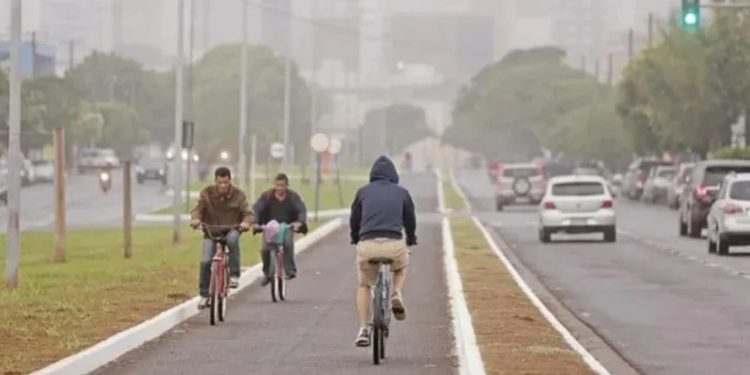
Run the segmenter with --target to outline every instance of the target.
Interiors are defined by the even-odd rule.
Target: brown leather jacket
[[[247,200],[245,193],[241,190],[231,185],[229,191],[223,194],[219,193],[216,187],[212,185],[202,190],[196,206],[191,211],[191,216],[193,220],[197,220],[209,226],[232,226],[237,225],[243,222],[251,225],[255,220],[255,216]],[[212,233],[226,233],[228,229],[224,230],[212,230]]]

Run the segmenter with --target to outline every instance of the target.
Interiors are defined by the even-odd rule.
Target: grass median
[[[454,211],[462,211],[467,209],[465,202],[453,187],[449,179],[444,179],[442,182],[445,200],[446,209]]]
[[[488,374],[594,374],[583,361],[579,354],[570,348],[525,295],[515,282],[503,264],[490,249],[481,232],[470,219],[455,219],[451,224],[454,238],[456,254],[464,290],[485,367]]]
[[[23,374],[50,364],[150,318],[167,309],[197,295],[198,271],[202,233],[184,228],[182,244],[172,245],[171,227],[145,227],[135,229],[133,235],[133,257],[127,260],[122,257],[122,230],[69,231],[67,245],[67,261],[63,263],[52,263],[53,238],[51,233],[24,233],[22,240],[21,286],[15,291],[0,290],[0,374]],[[259,238],[246,234],[241,237],[242,265],[247,266],[259,262]],[[3,237],[0,241],[0,264],[5,264],[5,242]]]
[[[367,183],[366,181],[349,180],[341,179],[341,191],[339,195],[339,185],[330,180],[327,180],[321,183],[319,197],[319,209],[324,210],[348,208],[352,201],[356,192],[359,188]],[[299,180],[293,178],[290,182],[290,188],[300,194],[307,207],[308,212],[313,212],[315,193],[313,184],[307,183],[303,183]],[[264,179],[256,179],[256,188],[259,195],[261,192],[271,188],[273,184]],[[172,214],[172,207],[170,206],[153,212],[155,214]],[[194,191],[199,191],[207,186],[208,182],[194,185]],[[191,209],[196,199],[191,198]],[[250,200],[254,202],[257,196]]]

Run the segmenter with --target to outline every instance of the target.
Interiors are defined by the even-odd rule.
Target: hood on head
[[[397,184],[399,183],[399,177],[394,164],[388,157],[384,156],[380,156],[374,163],[371,169],[370,176],[370,182],[385,180]]]

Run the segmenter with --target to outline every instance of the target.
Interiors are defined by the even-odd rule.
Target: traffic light
[[[681,24],[684,30],[688,31],[692,31],[700,29],[701,18],[700,7],[700,0],[682,0]]]

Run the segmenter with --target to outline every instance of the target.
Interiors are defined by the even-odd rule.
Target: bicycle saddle
[[[393,263],[393,259],[387,258],[373,258],[368,260],[368,263],[373,264],[384,264],[389,265]]]

